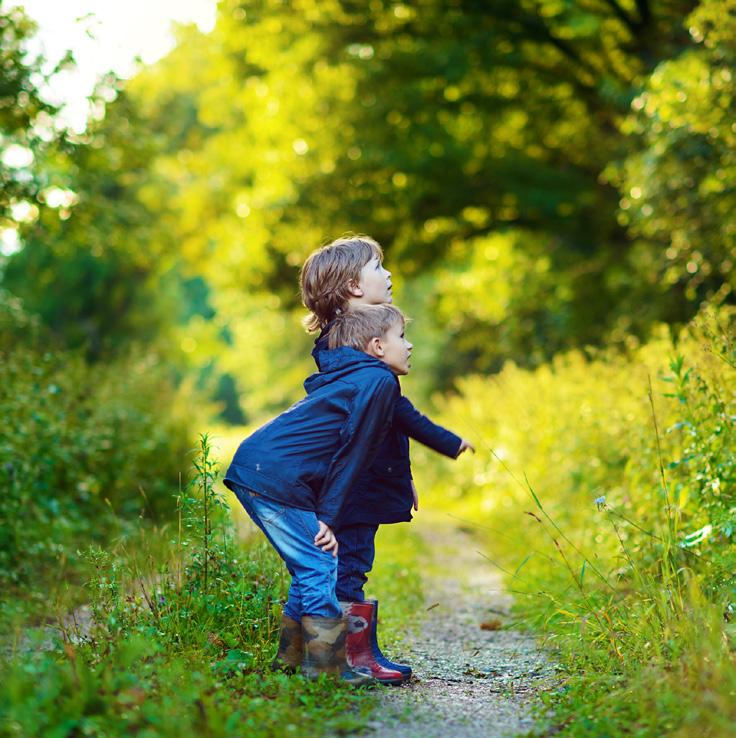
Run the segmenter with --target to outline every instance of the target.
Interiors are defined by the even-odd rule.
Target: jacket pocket
[[[380,477],[409,477],[411,473],[409,460],[404,458],[394,458],[392,459],[384,459],[376,460],[371,467],[371,471],[372,475]]]

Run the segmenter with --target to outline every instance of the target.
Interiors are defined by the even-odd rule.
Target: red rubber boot
[[[348,664],[353,670],[370,675],[374,679],[384,684],[393,685],[401,684],[409,678],[400,671],[385,667],[377,661],[373,651],[371,635],[373,618],[375,617],[375,609],[372,602],[340,602],[344,613],[348,619],[348,630],[346,642],[346,656]]]

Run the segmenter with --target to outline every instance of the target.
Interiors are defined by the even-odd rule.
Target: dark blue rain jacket
[[[342,510],[358,476],[370,463],[390,426],[395,406],[400,396],[398,380],[385,363],[364,353],[348,347],[341,347],[329,352],[320,363],[320,372],[310,376],[304,383],[307,396],[240,443],[223,482],[231,489],[238,486],[247,488],[291,507],[315,511],[319,519],[334,528],[339,524]]]
[[[462,438],[433,422],[414,408],[409,399],[397,393],[395,400],[392,423],[372,462],[368,462],[356,480],[347,497],[341,519],[341,526],[361,524],[371,525],[404,522],[412,520],[412,478],[410,464],[409,437],[450,458],[456,458]],[[327,324],[316,340],[312,355],[320,370],[330,359],[332,352],[341,349],[328,350],[328,336],[331,325]]]

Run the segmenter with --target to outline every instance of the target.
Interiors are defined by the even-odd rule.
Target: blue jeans
[[[305,615],[323,617],[341,617],[342,612],[336,596],[337,560],[330,552],[323,552],[313,541],[320,527],[315,512],[289,507],[247,489],[238,487],[234,492],[253,521],[263,532],[286,566],[292,578],[284,613],[298,622]]]
[[[363,588],[367,580],[367,574],[372,568],[375,555],[375,541],[378,525],[351,525],[336,531],[339,547],[338,571],[336,593],[340,601],[362,602],[365,598]]]

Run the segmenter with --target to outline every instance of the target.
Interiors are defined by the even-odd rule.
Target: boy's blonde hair
[[[330,350],[344,345],[364,352],[368,343],[375,337],[384,337],[391,327],[398,324],[403,328],[406,322],[404,314],[395,306],[388,304],[379,305],[362,305],[340,314],[329,331],[328,342]]]
[[[303,265],[300,275],[300,286],[302,302],[312,313],[304,319],[303,324],[309,332],[314,332],[324,327],[346,308],[350,295],[350,282],[358,280],[363,267],[373,258],[383,259],[383,253],[380,245],[373,239],[364,235],[340,237],[312,253]]]

